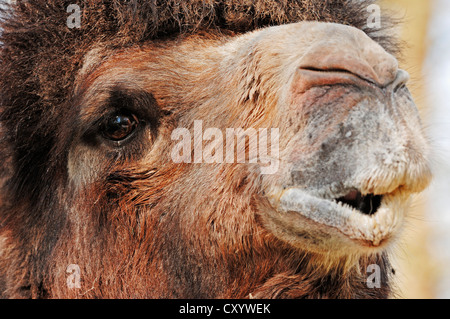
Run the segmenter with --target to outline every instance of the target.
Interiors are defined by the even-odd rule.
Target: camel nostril
[[[406,86],[407,82],[410,80],[410,76],[408,72],[405,71],[400,69],[397,73],[396,77],[393,82],[389,85],[387,85],[392,87],[394,92],[396,92],[402,88]]]
[[[345,68],[345,65],[344,67],[340,67],[328,68],[321,69],[312,67],[303,67],[300,69],[307,70],[316,72],[327,73],[328,73],[330,77],[335,76],[339,77],[340,76],[347,79],[350,78],[356,78],[373,84],[377,84],[377,82],[370,76],[370,72],[355,71],[350,68]]]
[[[356,84],[363,85],[366,83],[377,84],[369,78],[363,77],[347,69],[343,68],[321,68],[305,66],[298,69],[294,83],[297,92],[304,92],[316,86],[325,86],[341,84]]]
[[[363,80],[367,83],[374,84],[380,88],[384,88],[394,81],[398,73],[398,61],[394,56],[386,52],[382,47],[362,33],[355,34],[350,32],[339,33],[340,41],[333,39],[326,39],[311,46],[301,57],[299,61],[300,70],[303,71],[307,70],[316,74],[312,77],[314,81],[320,72],[323,78],[327,72],[328,76],[337,80],[342,78],[346,81],[350,81],[350,75],[354,79]],[[359,49],[362,43],[364,43],[364,50]],[[329,81],[327,78],[325,82]]]

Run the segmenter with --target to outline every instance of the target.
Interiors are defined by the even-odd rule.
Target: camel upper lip
[[[402,223],[404,216],[404,212],[401,191],[397,191],[391,194],[379,195],[371,194],[363,195],[359,190],[351,190],[341,197],[331,198],[325,198],[313,195],[303,189],[295,188],[291,188],[283,191],[276,201],[276,209],[280,212],[298,213],[299,215],[328,228],[336,230],[348,238],[365,246],[378,247],[396,234]],[[300,218],[298,227],[302,227]],[[283,214],[279,214],[279,218],[283,218]]]

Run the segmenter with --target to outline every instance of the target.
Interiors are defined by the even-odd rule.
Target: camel
[[[83,0],[74,5],[56,0],[19,1],[2,8],[0,27],[0,130],[2,144],[0,182],[0,298],[390,298],[394,281],[390,258],[403,227],[411,196],[425,189],[430,182],[429,149],[417,108],[407,87],[408,73],[398,66],[399,45],[392,28],[397,24],[388,16],[381,16],[379,28],[370,25],[373,1],[317,0],[276,1],[272,0],[105,1]],[[378,284],[370,285],[371,270],[377,271]]]

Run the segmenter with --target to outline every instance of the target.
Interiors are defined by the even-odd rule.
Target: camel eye
[[[115,115],[108,117],[104,123],[101,128],[103,136],[107,139],[118,142],[124,140],[133,134],[136,130],[138,126],[139,122],[135,115],[131,114],[115,114]]]

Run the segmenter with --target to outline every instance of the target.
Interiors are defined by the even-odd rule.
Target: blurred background
[[[410,89],[420,110],[424,124],[432,146],[432,164],[434,179],[428,190],[414,199],[412,211],[407,224],[403,238],[395,253],[397,257],[394,262],[398,279],[398,297],[403,298],[427,298],[450,299],[450,103],[450,78],[450,0],[382,0],[382,9],[391,11],[404,22],[397,29],[405,44],[400,64],[402,68],[408,71],[411,75]]]

